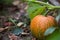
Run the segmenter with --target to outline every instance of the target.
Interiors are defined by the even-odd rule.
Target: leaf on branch
[[[31,19],[35,17],[37,15],[43,14],[46,10],[46,7],[44,6],[42,6],[38,4],[33,4],[29,6],[27,10],[27,12],[30,18]]]

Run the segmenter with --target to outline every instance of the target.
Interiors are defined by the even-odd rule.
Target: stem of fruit
[[[43,14],[45,17],[50,10],[46,10],[48,11]]]

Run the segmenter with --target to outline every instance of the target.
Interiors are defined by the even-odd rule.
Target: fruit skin
[[[50,27],[52,26],[56,26],[56,22],[54,18],[55,17],[49,16],[46,17],[42,15],[38,15],[31,20],[30,28],[33,36],[35,36],[37,38],[41,36],[43,36],[44,32]]]

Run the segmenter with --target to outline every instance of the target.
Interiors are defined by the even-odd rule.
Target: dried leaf
[[[13,5],[19,5],[20,1],[15,1],[14,0]]]
[[[0,32],[4,31],[5,29],[4,28],[0,28]]]
[[[19,26],[19,27],[24,24],[23,22],[20,22],[16,25]]]
[[[13,34],[12,35],[8,35],[10,39],[11,40],[17,40],[19,38]]]

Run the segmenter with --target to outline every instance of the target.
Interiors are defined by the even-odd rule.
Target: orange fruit
[[[55,17],[49,16],[46,17],[42,15],[38,15],[32,19],[31,22],[30,27],[33,37],[34,35],[37,39],[40,35],[41,37],[47,29],[52,26],[56,26],[56,22],[54,18]]]

